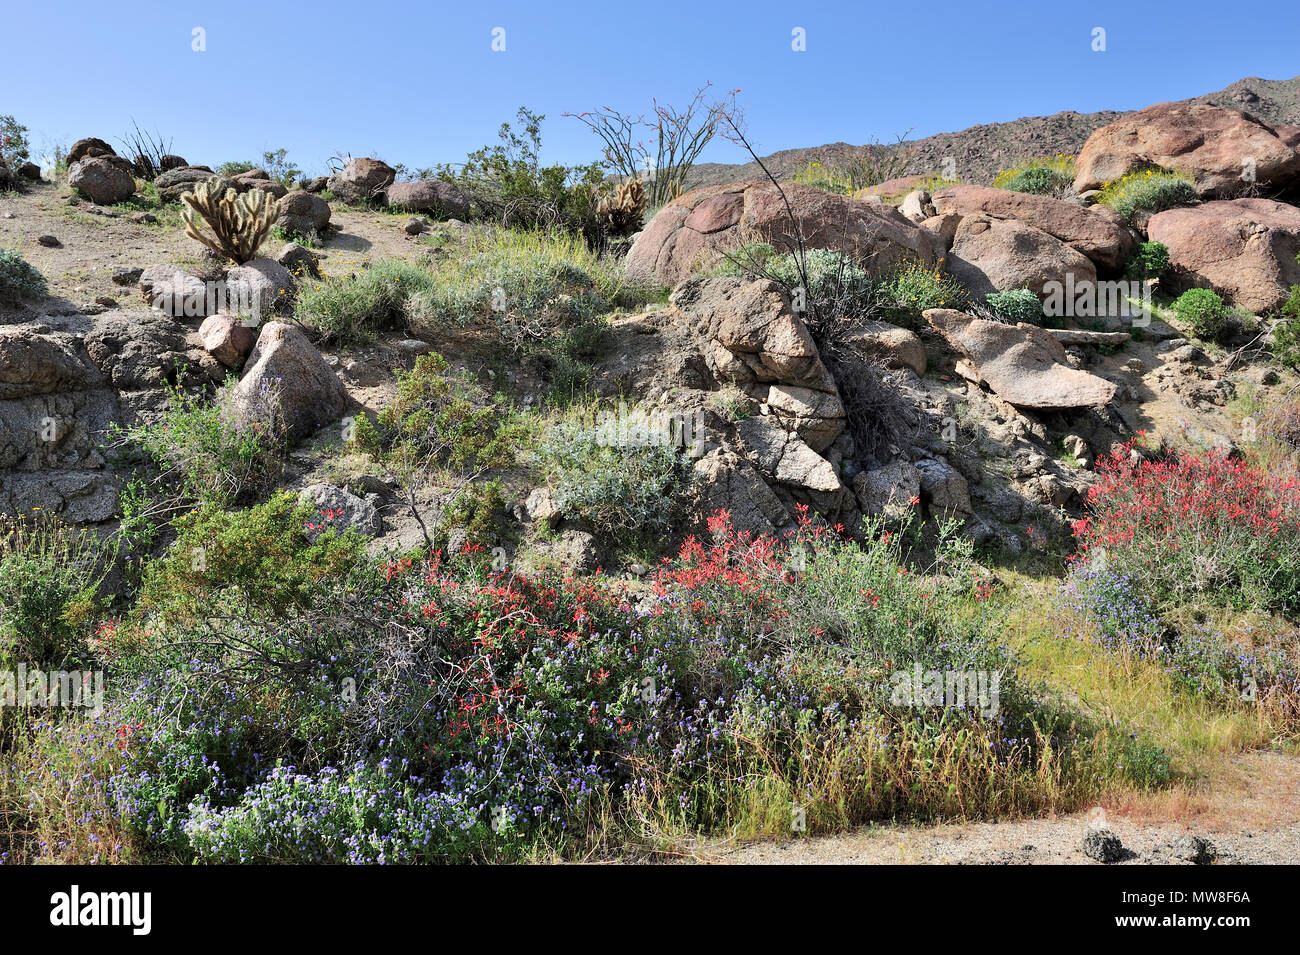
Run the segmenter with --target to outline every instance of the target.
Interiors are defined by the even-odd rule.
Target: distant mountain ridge
[[[1027,117],[1008,122],[979,125],[957,132],[939,134],[904,144],[909,156],[899,175],[938,173],[945,158],[952,158],[960,181],[988,184],[1001,170],[1032,158],[1062,154],[1076,154],[1093,131],[1133,112],[1107,111],[1084,113],[1065,111],[1048,116]],[[1276,125],[1300,125],[1300,76],[1285,80],[1269,80],[1256,77],[1244,78],[1219,91],[1184,101],[1236,108]],[[789,178],[810,161],[848,155],[862,147],[840,142],[820,146],[782,150],[765,157],[764,162],[778,178]],[[757,163],[742,164],[697,163],[687,180],[688,188],[732,182],[762,176]]]

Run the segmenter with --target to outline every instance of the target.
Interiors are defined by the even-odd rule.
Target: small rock
[[[1121,841],[1115,833],[1108,829],[1090,828],[1083,838],[1083,851],[1089,857],[1103,864],[1111,864],[1117,862],[1123,857],[1124,851]]]
[[[432,346],[427,342],[417,339],[403,339],[397,343],[397,348],[411,355],[421,355],[426,354],[432,350]]]
[[[404,230],[408,235],[415,236],[420,234],[427,230],[427,223],[422,219],[414,217],[407,221],[404,227]]]
[[[320,522],[309,522],[306,532],[309,539],[313,540],[333,528],[339,535],[350,529],[366,537],[373,538],[383,532],[383,521],[374,505],[345,489],[329,484],[312,484],[299,493],[299,503],[315,507],[321,516]]]
[[[523,514],[529,522],[546,524],[553,527],[559,522],[563,515],[555,504],[549,489],[543,488],[535,488],[528,496],[523,506]]]
[[[296,277],[306,276],[317,279],[321,277],[319,261],[322,257],[296,242],[288,242],[275,257],[276,261]]]
[[[1178,858],[1197,865],[1207,865],[1215,861],[1217,857],[1217,850],[1213,843],[1201,836],[1190,834],[1176,841],[1172,847],[1174,855]]]
[[[38,244],[47,247],[56,248],[61,246],[60,241],[54,235],[42,235],[37,237]]]
[[[245,326],[239,318],[226,314],[217,314],[207,317],[199,328],[199,335],[205,349],[210,355],[224,366],[230,368],[240,368],[256,343],[258,332],[253,328]]]

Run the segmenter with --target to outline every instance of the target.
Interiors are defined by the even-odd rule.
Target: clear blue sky
[[[1074,3],[959,0],[800,3],[649,0],[618,3],[476,2],[147,3],[125,0],[8,3],[0,22],[0,113],[14,113],[38,147],[94,135],[117,143],[133,121],[172,140],[175,151],[200,164],[259,157],[264,150],[285,146],[298,166],[317,173],[337,150],[418,166],[463,159],[466,152],[496,139],[496,128],[522,105],[546,114],[542,159],[567,163],[597,158],[599,142],[583,126],[560,115],[603,105],[642,113],[653,97],[679,104],[707,80],[719,90],[740,89],[752,136],[763,152],[840,141],[888,140],[911,128],[913,137],[1060,110],[1128,109],[1214,91],[1246,75],[1282,80],[1300,73],[1300,2],[1293,0]],[[702,158],[725,162],[740,160],[736,147],[718,140]],[[1106,29],[1106,52],[1091,50],[1093,27]],[[792,29],[806,31],[806,52],[791,50]],[[506,51],[492,52],[492,30],[505,28]],[[192,51],[192,30],[206,30],[206,52]]]

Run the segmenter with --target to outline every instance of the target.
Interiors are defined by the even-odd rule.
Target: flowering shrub
[[[1141,214],[1153,214],[1173,207],[1192,204],[1198,201],[1194,185],[1191,180],[1181,174],[1158,169],[1148,169],[1130,173],[1117,180],[1105,184],[1096,198],[1097,203],[1108,206],[1128,220],[1133,221]]]
[[[418,789],[418,780],[403,779],[398,772],[359,765],[345,772],[327,766],[314,775],[295,774],[290,767],[276,767],[265,781],[250,789],[236,806],[215,809],[206,799],[195,802],[184,828],[197,861],[208,863],[325,863],[382,864],[427,862],[463,857],[476,843],[489,841],[491,832],[476,804],[449,793]]]
[[[960,282],[939,267],[928,267],[918,263],[912,263],[901,267],[879,287],[878,297],[882,307],[884,320],[905,327],[917,329],[925,326],[922,314],[926,309],[935,308],[963,309],[968,303],[968,295]]]
[[[1230,705],[1259,702],[1292,721],[1300,714],[1300,659],[1282,643],[1262,633],[1256,645],[1245,645],[1202,623],[1186,622],[1176,628],[1157,615],[1139,581],[1112,570],[1097,570],[1078,563],[1072,567],[1061,587],[1055,621],[1063,635],[1095,641],[1108,649],[1134,658],[1152,660],[1165,669],[1179,688]]]
[[[679,831],[789,832],[791,806],[803,808],[814,832],[889,816],[967,816],[1076,806],[1096,790],[1078,731],[1038,705],[997,640],[1002,616],[964,548],[946,543],[929,574],[900,566],[901,539],[874,531],[865,550],[803,516],[802,529],[787,542],[736,532],[725,513],[713,518],[710,541],[691,541],[655,571],[650,590],[633,592],[609,581],[491,571],[476,560],[406,557],[324,576],[290,617],[273,616],[263,594],[246,609],[228,598],[201,619],[180,614],[152,646],[120,641],[114,683],[136,686],[74,732],[52,725],[41,731],[15,776],[41,842],[82,859],[92,850],[68,830],[69,804],[81,821],[76,828],[114,840],[106,855],[207,861],[394,862],[516,857],[530,846],[590,847],[608,826]],[[982,712],[978,704],[897,703],[890,696],[896,673],[912,668],[1000,670],[1001,707]]]
[[[1214,452],[1159,461],[1144,460],[1130,443],[1097,461],[1100,480],[1088,491],[1091,515],[1073,525],[1081,554],[1090,559],[1104,555],[1105,567],[1138,582],[1159,611],[1198,599],[1235,608],[1295,612],[1300,608],[1300,486],[1295,478],[1270,474],[1239,460]]]
[[[1053,157],[1034,159],[998,173],[992,184],[996,188],[1046,195],[1063,195],[1071,189],[1075,175],[1075,162],[1073,157],[1067,154],[1059,154]]]

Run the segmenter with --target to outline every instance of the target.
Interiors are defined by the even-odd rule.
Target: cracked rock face
[[[802,319],[792,311],[788,299],[776,284],[766,280],[748,281],[737,278],[718,278],[686,282],[673,293],[672,300],[704,344],[705,358],[716,378],[736,384],[745,394],[768,406],[775,417],[817,452],[825,451],[844,430],[845,410],[834,381]]]
[[[1029,288],[1041,297],[1046,297],[1048,283],[1074,284],[1097,281],[1096,268],[1091,260],[1073,247],[1043,230],[1014,219],[1002,219],[984,215],[968,215],[958,224],[948,261],[949,270],[976,296],[1020,288]]]
[[[1194,179],[1197,194],[1208,197],[1237,196],[1249,185],[1242,177],[1244,157],[1253,159],[1255,178],[1260,185],[1281,187],[1300,179],[1300,155],[1289,129],[1274,126],[1238,110],[1201,103],[1158,103],[1093,132],[1079,153],[1076,165],[1075,192],[1096,189],[1135,170],[1156,166],[1180,172]]]
[[[1104,206],[1085,207],[1072,202],[1041,195],[1025,193],[985,186],[963,184],[947,187],[933,194],[932,201],[938,214],[954,213],[961,216],[982,215],[1001,220],[1016,220],[1050,235],[1086,256],[1099,268],[1114,271],[1120,270],[1136,246],[1136,237],[1119,216]]]
[[[630,249],[625,263],[630,274],[654,277],[670,285],[689,277],[695,269],[713,264],[723,252],[749,242],[768,242],[780,248],[791,246],[791,228],[784,201],[776,187],[765,179],[694,189],[660,209]],[[870,262],[873,269],[885,270],[913,259],[932,264],[938,255],[935,237],[888,206],[788,183],[783,186],[808,248],[825,248],[852,254]]]
[[[1300,265],[1295,258],[1300,249],[1300,208],[1269,199],[1246,199],[1215,201],[1189,207],[1168,210],[1152,216],[1148,223],[1149,238],[1167,245],[1172,269],[1168,283],[1172,292],[1181,292],[1194,286],[1210,287],[1225,295],[1232,303],[1258,313],[1274,309],[1286,302],[1291,285],[1300,283]]]
[[[924,312],[925,319],[965,356],[982,382],[986,384],[1002,399],[1015,407],[1041,410],[1089,407],[1108,404],[1115,396],[1119,386],[1096,375],[1070,366],[1064,346],[1043,329],[1027,324],[1010,325],[977,318],[952,309],[931,309]]]

